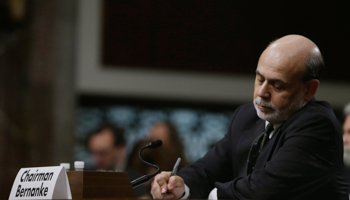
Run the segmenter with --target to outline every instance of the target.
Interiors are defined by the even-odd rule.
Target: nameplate
[[[28,168],[24,168],[20,169],[14,181],[10,195],[8,200],[21,199],[72,199],[70,188],[66,172],[62,165],[55,167],[44,167]]]

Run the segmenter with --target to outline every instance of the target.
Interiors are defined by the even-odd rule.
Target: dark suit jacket
[[[209,193],[215,186],[218,190],[218,198],[223,199],[330,199],[349,199],[346,182],[343,176],[343,145],[341,132],[339,124],[329,104],[313,99],[308,104],[288,118],[275,133],[263,149],[256,163],[253,173],[246,176],[246,166],[249,149],[254,139],[264,131],[265,121],[260,119],[257,115],[254,106],[250,104],[239,107],[236,111],[230,125],[228,133],[203,158],[179,171],[178,175],[184,178],[186,184],[190,189],[191,198],[203,199],[208,197]]]

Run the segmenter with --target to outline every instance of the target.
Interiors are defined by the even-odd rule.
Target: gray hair
[[[304,82],[306,82],[312,79],[316,79],[319,80],[325,69],[325,66],[322,55],[320,54],[316,54],[318,55],[313,55],[308,58],[307,59],[305,63],[305,71],[303,79]]]

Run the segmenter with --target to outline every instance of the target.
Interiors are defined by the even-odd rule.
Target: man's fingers
[[[176,187],[180,187],[184,186],[184,182],[183,179],[177,176],[173,176],[169,178],[168,185],[168,189],[171,190]]]
[[[155,199],[160,199],[161,197],[161,193],[159,185],[154,181],[154,185],[153,183],[151,190],[151,194],[154,200]]]
[[[184,180],[180,177],[175,175],[175,176],[170,177],[168,183],[168,192],[166,193],[170,194],[170,193],[174,195],[173,199],[174,198],[177,199],[181,198],[181,197],[184,193],[185,188],[184,184]]]
[[[164,199],[175,199],[173,198],[180,199],[184,192],[184,181],[181,177],[177,176],[176,175],[171,177],[171,172],[162,172],[156,176],[152,184],[151,193],[153,198],[156,199],[160,199],[163,193],[164,195]]]
[[[161,193],[166,193],[168,189],[166,185],[162,187],[161,188]]]
[[[163,186],[166,185],[167,185],[167,183],[170,177],[171,173],[169,172],[162,172],[155,177],[155,180],[161,188]]]
[[[166,193],[168,189],[168,181],[171,175],[171,172],[162,172],[156,176],[152,184],[151,193],[154,199],[160,199],[162,194],[162,193]]]
[[[169,172],[161,172],[160,174],[156,176],[155,180],[156,180],[158,184],[161,189],[161,193],[166,193],[168,189],[168,181],[171,175],[171,173]]]

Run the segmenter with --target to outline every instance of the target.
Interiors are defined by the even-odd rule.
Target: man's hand
[[[184,181],[181,177],[174,175],[176,176],[171,176],[171,172],[161,172],[161,173],[157,175],[152,183],[151,194],[154,199],[161,199],[162,193],[166,193],[164,197],[164,199],[180,199],[183,195],[185,190],[185,186]]]

